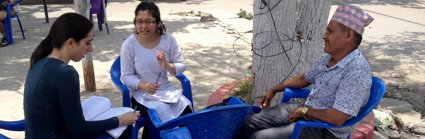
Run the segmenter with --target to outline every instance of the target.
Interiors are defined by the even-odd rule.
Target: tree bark
[[[252,67],[254,79],[252,96],[254,103],[258,104],[261,98],[267,90],[276,85],[289,79],[295,75],[305,72],[307,68],[313,65],[323,53],[323,43],[322,36],[325,31],[331,3],[327,0],[254,0],[253,39],[252,49],[253,53],[252,61],[253,63]],[[277,95],[271,105],[280,102],[281,95]]]
[[[82,59],[83,69],[84,78],[85,90],[88,91],[92,92],[96,91],[95,76],[94,70],[92,57],[92,53],[90,52],[86,54],[85,58]],[[86,17],[87,19],[89,12],[89,0],[74,0],[74,7],[76,12]]]

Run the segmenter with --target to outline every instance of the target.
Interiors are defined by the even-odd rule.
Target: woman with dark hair
[[[136,121],[139,114],[131,112],[115,117],[98,121],[86,121],[83,115],[80,98],[80,91],[79,76],[76,70],[67,63],[71,60],[74,61],[79,61],[83,58],[85,54],[93,50],[92,43],[94,33],[92,29],[93,25],[87,18],[75,13],[65,13],[54,22],[48,35],[37,47],[32,54],[30,60],[30,67],[25,84],[24,97],[25,133],[27,138],[41,139],[60,138],[83,138],[97,134],[103,134],[107,130],[115,128],[119,126],[127,126],[132,124]]]
[[[130,35],[122,44],[121,53],[121,79],[126,86],[130,88],[132,95],[131,103],[139,109],[142,116],[147,116],[147,108],[151,108],[156,110],[162,122],[167,121],[192,111],[191,102],[185,97],[181,95],[176,103],[167,103],[157,100],[145,98],[144,95],[152,95],[159,91],[170,91],[178,89],[167,79],[167,74],[176,75],[184,72],[185,68],[186,68],[183,56],[175,38],[171,34],[166,33],[166,29],[161,19],[159,9],[155,3],[142,1],[137,7],[135,11],[134,26],[135,24],[135,33]],[[143,132],[143,138],[147,138],[149,136],[147,126],[145,124]]]

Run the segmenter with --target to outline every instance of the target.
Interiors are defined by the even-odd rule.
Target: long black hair
[[[135,25],[135,19],[139,11],[147,11],[154,17],[156,21],[160,26],[157,30],[159,31],[160,35],[162,35],[166,32],[166,28],[162,21],[160,16],[160,12],[158,7],[154,2],[148,1],[150,2],[144,1],[143,1],[136,7],[135,12],[135,17],[133,22]],[[137,31],[136,32],[137,34]]]
[[[93,27],[93,23],[83,16],[79,14],[75,13],[65,13],[56,19],[51,28],[48,35],[45,37],[33,52],[30,59],[30,68],[32,68],[35,63],[39,60],[47,56],[52,52],[53,48],[57,48],[61,49],[61,48],[67,39],[72,38],[77,42],[86,37]]]

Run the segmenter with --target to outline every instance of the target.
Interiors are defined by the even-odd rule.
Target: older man
[[[372,22],[373,18],[357,6],[349,5],[341,5],[337,9],[327,27],[326,32],[323,37],[325,44],[324,50],[327,54],[315,65],[305,73],[298,75],[287,81],[273,87],[267,91],[261,102],[262,107],[266,109],[259,113],[248,117],[237,134],[237,138],[259,138],[264,139],[273,138],[277,138],[281,139],[290,137],[297,119],[316,120],[322,121],[337,125],[341,125],[350,118],[357,115],[359,111],[367,102],[371,86],[371,79],[372,75],[370,67],[367,61],[357,48],[361,42],[365,26]],[[286,87],[300,88],[308,86],[314,84],[312,91],[304,104],[282,104],[269,108],[270,101],[275,95]],[[303,128],[300,138],[324,138],[328,139],[337,138],[346,138],[352,130],[352,126],[343,128]]]

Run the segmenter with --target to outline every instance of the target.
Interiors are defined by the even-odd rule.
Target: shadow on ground
[[[425,32],[404,32],[397,36],[389,35],[384,36],[385,42],[381,42],[363,41],[361,47],[363,53],[370,63],[374,72],[382,74],[384,76],[396,78],[400,78],[402,82],[406,82],[415,86],[425,86],[424,82],[417,82],[410,80],[403,80],[406,76],[404,75],[415,73],[421,73],[425,72],[425,68],[422,67],[425,65],[425,60],[423,56],[425,53],[425,49],[423,49],[423,41],[420,37],[425,35]],[[398,72],[398,74],[393,74],[393,72],[387,72],[392,71]],[[414,68],[408,68],[410,67],[416,67]]]
[[[45,23],[44,15],[42,18],[34,15],[34,13],[44,13],[41,5],[36,6],[21,6],[19,12],[25,34],[27,38],[23,39],[16,21],[12,21],[15,44],[5,47],[0,48],[0,62],[3,66],[0,67],[0,82],[2,82],[2,90],[9,90],[14,91],[18,90],[23,90],[23,86],[29,66],[29,60],[32,52],[41,41],[48,33],[52,24],[57,18],[57,16],[50,16],[50,23]],[[124,21],[109,21],[110,35],[107,35],[104,26],[104,31],[99,31],[96,21],[94,26],[95,36],[93,43],[94,45],[93,60],[102,62],[109,61],[116,58],[119,54],[122,42],[134,31],[133,23]],[[190,32],[185,28],[189,25],[199,22],[199,20],[192,20],[188,19],[180,20],[165,20],[164,21],[167,27],[167,31],[171,33],[186,33]],[[49,7],[49,13],[61,12],[64,9],[70,9],[73,5],[67,4],[69,5],[55,5]],[[208,28],[212,26],[204,26],[204,28]],[[122,28],[123,26],[127,26],[127,28]],[[81,72],[79,76],[83,76]],[[23,93],[22,91],[18,93]]]
[[[425,84],[423,74],[425,71],[425,58],[423,57],[425,54],[425,49],[423,49],[423,38],[420,36],[425,36],[425,32],[404,32],[397,36],[389,35],[384,37],[385,42],[381,42],[363,41],[361,48],[363,53],[372,66],[374,74],[384,79],[387,86],[387,93],[386,97],[394,98],[406,101],[413,105],[415,110],[421,113],[424,118],[425,116],[425,87],[424,89]]]

